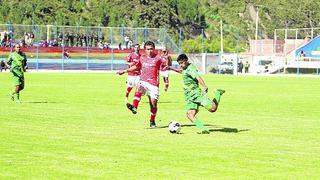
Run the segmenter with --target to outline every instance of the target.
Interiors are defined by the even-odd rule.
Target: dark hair
[[[188,61],[188,58],[186,54],[180,54],[177,59],[177,61]]]
[[[146,46],[153,46],[151,47],[155,48],[155,44],[151,41],[147,41],[144,45],[144,48],[146,48]]]

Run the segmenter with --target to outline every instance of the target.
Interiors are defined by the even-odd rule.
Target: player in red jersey
[[[137,109],[142,95],[146,93],[148,94],[151,115],[150,116],[150,127],[155,128],[156,126],[155,119],[157,111],[157,104],[159,97],[159,72],[161,68],[162,63],[162,59],[159,55],[155,54],[155,45],[152,41],[147,41],[144,46],[145,52],[146,50],[146,55],[142,55],[138,64],[131,67],[125,70],[118,71],[117,74],[121,75],[127,72],[131,72],[140,69],[141,74],[140,76],[140,80],[137,87],[133,100],[133,104],[127,103],[127,108],[132,111],[133,115],[137,113]]]
[[[172,65],[172,59],[170,55],[169,56],[168,51],[165,47],[162,51],[161,57],[163,61],[162,68],[160,72],[160,73],[163,78],[165,86],[165,89],[163,90],[167,91],[169,86],[169,70],[165,69],[165,67],[168,67]]]
[[[128,72],[127,84],[127,88],[125,96],[125,103],[128,103],[128,97],[130,93],[134,86],[137,86],[138,82],[139,82],[140,70],[136,70],[134,71]],[[133,66],[138,64],[140,60],[141,54],[139,53],[140,47],[140,45],[139,44],[135,44],[133,48],[134,51],[129,54],[126,59],[126,63],[129,67],[129,68]]]

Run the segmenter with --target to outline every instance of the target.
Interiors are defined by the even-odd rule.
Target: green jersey
[[[21,71],[22,73],[24,72],[24,68],[26,65],[27,59],[25,53],[21,52],[20,53],[14,52],[13,53],[12,52],[8,58],[8,59],[7,63],[11,66],[11,70],[13,69]]]
[[[191,64],[189,65],[188,65],[187,69],[182,71],[182,81],[183,85],[184,93],[186,97],[187,98],[191,98],[196,96],[202,94],[202,91],[200,87],[199,88],[199,83],[197,79],[197,77],[200,77],[200,75],[195,65]]]

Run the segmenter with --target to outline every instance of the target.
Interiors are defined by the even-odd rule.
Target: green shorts
[[[18,85],[23,88],[24,86],[24,76],[23,72],[20,71],[16,69],[12,69],[11,71],[12,73],[13,81],[13,85],[16,86]]]
[[[191,110],[198,110],[199,108],[199,106],[203,106],[205,109],[210,110],[212,107],[212,102],[209,98],[205,92],[202,92],[198,94],[193,96],[194,97],[186,97],[185,100],[186,105],[185,106],[186,111]]]

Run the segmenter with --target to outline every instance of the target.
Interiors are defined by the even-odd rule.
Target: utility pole
[[[258,30],[259,16],[259,7],[257,7],[256,16],[256,26],[255,39],[255,43],[254,52],[256,55],[257,49],[257,44],[258,34]]]
[[[220,43],[221,47],[221,52],[222,54],[224,50],[223,49],[223,23],[221,18],[220,23],[220,34],[221,38],[220,36],[221,40],[221,45]]]

